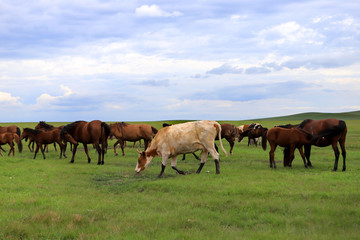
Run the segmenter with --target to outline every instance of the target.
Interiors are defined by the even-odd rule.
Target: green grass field
[[[246,140],[235,145],[234,154],[226,158],[222,152],[220,162],[221,174],[216,176],[214,160],[209,159],[200,174],[194,174],[200,164],[192,155],[188,155],[185,161],[178,160],[178,168],[187,171],[188,175],[179,175],[168,165],[162,179],[156,178],[161,169],[161,159],[156,157],[148,168],[138,175],[134,174],[137,156],[136,148],[127,147],[125,151],[126,156],[114,156],[113,150],[109,148],[105,158],[105,165],[98,166],[95,151],[91,150],[92,162],[88,165],[86,156],[82,148],[78,150],[74,164],[70,164],[71,152],[67,151],[68,159],[59,159],[58,154],[51,145],[44,161],[40,153],[35,160],[24,142],[24,151],[13,157],[0,157],[0,239],[327,239],[360,239],[360,119],[346,120],[348,128],[347,143],[347,171],[332,172],[334,157],[331,147],[321,148],[313,147],[311,158],[314,167],[306,170],[297,151],[292,169],[282,167],[282,151],[279,147],[274,155],[279,169],[269,169],[268,151],[263,151],[261,147],[247,146]],[[299,121],[275,120],[260,120],[265,127],[288,123],[299,123]],[[34,127],[37,123],[20,123],[20,127]],[[160,129],[162,122],[151,122],[150,124]],[[230,122],[238,125],[251,122],[249,121]],[[225,148],[229,153],[229,144],[223,139]],[[339,170],[343,169],[340,159]],[[50,123],[56,126],[61,123]]]

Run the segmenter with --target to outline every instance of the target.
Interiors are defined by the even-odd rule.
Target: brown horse
[[[10,125],[12,126],[8,126],[2,127],[0,125],[0,134],[3,133],[10,132],[18,135],[19,139],[21,135],[21,133],[20,128],[15,125]],[[21,140],[20,140],[18,144],[18,149],[20,153],[22,152],[22,148],[23,148]]]
[[[240,142],[243,138],[247,136],[248,138],[248,146],[250,145],[250,141],[253,140],[255,144],[256,147],[257,145],[257,139],[263,136],[263,134],[269,129],[262,127],[262,125],[258,123],[253,123],[248,126],[248,129],[242,132],[241,133],[241,129],[239,129],[240,133],[239,134],[238,141]]]
[[[61,133],[61,139],[70,143],[74,144],[73,153],[71,163],[73,163],[79,142],[83,143],[84,148],[88,159],[88,163],[90,163],[91,159],[88,152],[87,144],[93,144],[97,150],[98,154],[98,165],[104,164],[104,156],[106,152],[107,144],[107,139],[110,133],[110,127],[104,122],[97,120],[89,122],[83,121],[77,121],[67,125],[62,128]],[[101,143],[101,148],[99,147]]]
[[[122,149],[122,153],[123,157],[125,155],[124,150],[124,145],[125,141],[129,141],[133,142],[138,141],[142,139],[144,139],[145,150],[146,150],[149,144],[158,131],[157,129],[147,124],[130,124],[123,122],[119,123],[110,124],[110,137],[114,136],[115,137],[117,138],[117,142],[114,145],[114,151],[115,155],[118,155],[116,151],[116,145],[120,143],[121,149]]]
[[[21,137],[21,139],[29,139],[29,141],[34,141],[36,144],[36,148],[34,156],[34,160],[35,159],[40,147],[41,151],[44,159],[46,159],[44,152],[43,144],[50,144],[55,142],[59,144],[61,152],[60,153],[60,158],[61,158],[63,154],[65,158],[66,157],[63,144],[60,137],[60,129],[54,129],[50,131],[41,131],[36,129],[24,128]]]
[[[346,123],[342,120],[336,119],[331,119],[315,120],[307,119],[300,123],[298,127],[303,130],[313,135],[316,140],[311,144],[307,144],[304,146],[305,152],[305,158],[306,156],[308,166],[312,166],[310,161],[311,145],[314,145],[320,147],[325,147],[331,145],[333,149],[335,156],[335,161],[333,171],[337,171],[340,152],[338,148],[338,143],[340,144],[343,160],[343,167],[342,171],[346,171],[346,154],[345,143],[346,139],[347,129]]]
[[[40,121],[35,127],[36,130],[46,131],[50,131],[51,130],[56,129],[56,128],[61,130],[64,126],[62,125],[63,126],[54,127],[53,125],[49,124],[44,121]],[[55,151],[57,151],[56,144],[54,141],[54,145]],[[34,142],[31,143],[33,143],[32,148],[32,152],[34,149]],[[30,150],[31,152],[31,150],[30,146],[31,142],[29,142],[29,146],[28,146]],[[46,152],[48,152],[48,144],[46,149]],[[66,150],[66,145],[65,148]]]
[[[10,150],[8,154],[9,157],[11,153],[12,152],[13,152],[13,156],[15,156],[14,144],[13,141],[15,140],[16,143],[19,144],[20,140],[18,135],[10,132],[5,132],[7,133],[1,133],[0,136],[0,145],[9,144],[10,148]],[[0,150],[1,157],[3,155]],[[1,149],[3,150],[2,147]]]
[[[289,166],[291,167],[294,156],[294,152],[297,147],[301,156],[303,160],[305,168],[307,168],[305,157],[302,147],[306,144],[311,144],[313,139],[312,135],[308,133],[303,130],[294,128],[290,129],[287,129],[279,127],[274,127],[265,132],[262,138],[262,147],[265,151],[268,140],[271,148],[269,153],[270,165],[271,168],[276,168],[276,164],[274,158],[274,153],[278,145],[282,147],[289,147]]]

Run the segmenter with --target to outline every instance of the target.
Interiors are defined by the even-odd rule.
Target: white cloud
[[[297,22],[291,21],[275,26],[265,29],[259,32],[259,36],[261,39],[262,44],[273,44],[277,45],[288,44],[302,43],[311,44],[321,45],[323,36],[314,30],[310,28],[306,28],[301,26]]]
[[[20,106],[22,105],[20,101],[20,97],[13,97],[10,93],[4,92],[0,92],[0,104],[4,109],[4,107],[15,106]]]
[[[136,7],[135,13],[136,11],[136,16],[141,17],[177,17],[183,15],[181,12],[177,11],[170,12],[162,10],[158,5],[152,4],[154,5],[143,5],[137,8]]]

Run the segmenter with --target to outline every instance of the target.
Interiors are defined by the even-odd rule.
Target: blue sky
[[[240,120],[285,115],[311,111],[324,112],[340,112],[360,110],[360,2],[347,0],[287,1],[244,0],[170,1],[165,0],[145,1],[92,0],[46,0],[38,1],[0,0],[0,122],[59,121],[91,120],[98,119],[105,121],[146,121],[180,119]]]

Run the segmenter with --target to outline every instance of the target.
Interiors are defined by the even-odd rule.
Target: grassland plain
[[[335,159],[331,147],[312,149],[313,168],[305,169],[297,151],[292,169],[281,167],[282,152],[280,147],[275,153],[278,169],[270,169],[268,162],[268,151],[264,152],[260,147],[247,146],[246,142],[236,143],[233,155],[226,158],[221,154],[221,175],[215,175],[215,164],[210,158],[200,175],[195,173],[199,163],[192,155],[188,155],[185,161],[178,160],[178,167],[188,172],[185,176],[178,175],[168,166],[162,179],[156,178],[160,171],[161,158],[155,158],[149,168],[137,176],[133,173],[138,155],[135,148],[126,148],[125,152],[126,156],[114,156],[112,148],[114,141],[110,142],[104,165],[98,167],[95,151],[91,150],[92,162],[88,165],[86,155],[81,149],[77,152],[74,165],[69,163],[71,152],[67,150],[68,159],[60,159],[51,145],[45,161],[39,153],[36,160],[24,144],[24,153],[16,153],[16,157],[0,157],[0,239],[360,239],[360,120],[348,120],[347,153],[347,172],[331,172]],[[285,123],[296,123],[300,121],[274,120],[262,120],[262,124],[267,127]],[[36,123],[16,123],[21,127],[34,127]],[[150,124],[160,129],[162,122],[150,122]],[[237,125],[249,123],[248,121],[231,122]],[[223,139],[224,146],[229,151],[229,144]],[[50,123],[56,126],[64,123]],[[338,168],[342,168],[342,160]]]

